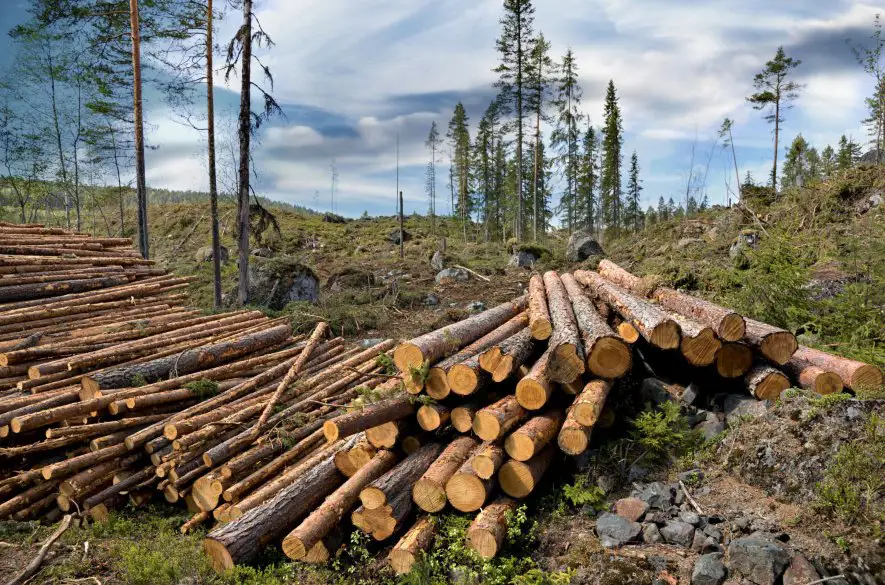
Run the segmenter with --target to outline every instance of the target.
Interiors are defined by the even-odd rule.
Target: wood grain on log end
[[[723,341],[730,342],[736,342],[744,338],[746,330],[746,324],[744,318],[740,315],[736,313],[732,313],[722,318],[718,331],[718,335]]]
[[[873,389],[877,389],[883,385],[883,376],[882,372],[878,367],[868,364],[864,364],[856,369],[851,378],[851,388],[856,390]]]
[[[446,484],[446,496],[449,503],[456,509],[462,512],[472,512],[480,509],[485,502],[493,480],[484,480],[472,473],[463,473],[459,472],[452,476]]]
[[[477,450],[471,459],[471,466],[476,475],[482,479],[490,479],[497,473],[506,458],[506,453],[502,446],[496,443],[483,443]]]
[[[580,377],[585,371],[585,364],[581,354],[579,355],[578,347],[571,343],[564,343],[557,346],[552,352],[549,373],[551,380],[562,384],[571,383]]]
[[[460,433],[468,433],[472,428],[473,420],[476,410],[475,406],[464,405],[453,408],[450,414],[450,421],[453,427]]]
[[[441,368],[434,367],[429,369],[424,385],[425,392],[432,398],[436,400],[441,400],[447,397],[451,390],[448,381],[446,371]],[[406,387],[408,391],[408,383]]]
[[[203,547],[204,551],[209,558],[211,566],[218,574],[222,574],[229,570],[234,568],[235,564],[232,557],[224,544],[212,538],[205,538],[203,541]]]
[[[558,436],[558,447],[565,453],[572,456],[576,456],[585,452],[589,446],[591,430],[577,422],[574,418],[570,416],[563,425]]]
[[[399,436],[400,430],[398,422],[388,422],[366,430],[366,436],[371,445],[378,449],[389,449],[394,447]]]
[[[448,372],[447,377],[448,385],[453,393],[463,396],[474,394],[480,385],[480,378],[475,370],[463,364],[455,364]]]
[[[634,344],[640,339],[640,333],[630,322],[623,321],[617,325],[617,331],[620,337],[628,344]]]
[[[760,345],[760,349],[764,356],[773,363],[779,366],[783,366],[787,363],[798,348],[798,344],[794,335],[785,331],[779,331],[767,335],[762,341]]]
[[[656,347],[664,350],[675,349],[679,347],[680,341],[680,329],[677,323],[671,320],[664,320],[655,326],[652,330],[650,335],[649,342]]]
[[[433,431],[438,429],[448,422],[450,415],[450,411],[446,406],[438,405],[424,405],[419,408],[416,416],[420,427],[426,431]]]
[[[524,378],[517,383],[516,392],[516,398],[520,406],[528,410],[539,410],[546,404],[552,391],[551,386],[535,379],[529,378]],[[481,437],[488,441],[485,437]]]
[[[632,357],[630,349],[622,340],[611,337],[606,337],[598,340],[594,345],[587,358],[586,369],[597,376],[608,379],[620,378],[629,370],[632,364]]]
[[[739,343],[724,343],[716,355],[716,367],[718,374],[724,378],[732,379],[741,377],[749,371],[753,364],[753,354],[751,349],[746,345]]]
[[[765,365],[760,365],[755,367],[746,374],[745,381],[748,391],[759,400],[776,400],[782,392],[790,387],[790,383],[788,379],[784,374],[772,367]]]
[[[415,523],[397,543],[392,549],[388,556],[391,567],[397,575],[409,573],[413,566],[417,562],[419,553],[429,547],[436,533],[436,521],[428,515],[418,519]]]
[[[683,336],[680,347],[682,354],[690,364],[699,367],[703,367],[712,364],[716,358],[716,354],[723,345],[712,329],[708,327],[704,327],[696,336]]]
[[[517,461],[512,459],[503,464],[498,474],[498,480],[502,490],[509,496],[516,498],[523,498],[529,495],[535,488],[552,461],[554,454],[554,445],[549,445],[530,460],[526,462]]]
[[[468,529],[468,545],[484,559],[490,559],[496,556],[504,541],[507,531],[507,513],[515,508],[516,502],[510,498],[500,497],[484,509],[474,520]]]

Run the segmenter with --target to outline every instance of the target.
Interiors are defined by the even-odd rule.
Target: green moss
[[[185,384],[184,387],[192,391],[199,399],[206,399],[215,396],[219,393],[220,388],[217,382],[207,379],[201,379]]]

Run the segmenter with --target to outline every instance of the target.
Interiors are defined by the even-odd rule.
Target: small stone
[[[669,519],[665,513],[658,511],[651,511],[646,513],[644,520],[648,523],[664,524]]]
[[[596,526],[596,532],[603,546],[609,548],[620,546],[636,539],[642,531],[642,525],[636,522],[632,522],[616,514],[608,513],[604,513],[597,519]]]
[[[706,554],[698,558],[693,568],[691,578],[691,585],[720,585],[725,581],[727,574],[727,570],[722,560],[724,555],[721,553]]]
[[[689,511],[684,511],[679,514],[678,519],[683,522],[690,524],[696,527],[700,525],[701,519],[699,515],[693,512]]]
[[[440,300],[438,296],[430,292],[423,300],[423,306],[436,306],[440,304]]]
[[[633,522],[639,521],[649,509],[649,504],[646,502],[637,498],[632,497],[620,499],[614,504],[614,513]]]
[[[694,404],[698,397],[701,391],[700,387],[694,383],[690,383],[685,389],[680,399],[683,403],[689,405]]]
[[[725,432],[727,428],[725,423],[717,420],[718,421],[706,421],[699,424],[694,428],[700,432],[704,439],[708,441],[713,439]]]
[[[680,489],[675,491],[674,502],[677,506],[681,506],[684,504],[685,500],[685,496],[684,492]]]
[[[656,524],[651,523],[643,524],[642,535],[643,542],[650,544],[654,544],[662,542],[663,538]]]
[[[721,542],[723,537],[722,532],[716,528],[712,525],[708,524],[707,526],[703,528],[703,532],[708,536],[714,539],[718,542]]]
[[[687,548],[691,546],[693,542],[695,529],[692,525],[683,522],[675,521],[669,521],[660,531],[666,542]]]
[[[445,267],[445,257],[443,253],[439,250],[434,252],[433,256],[431,257],[430,264],[431,268],[437,271],[442,271]]]
[[[449,268],[439,271],[435,278],[435,283],[440,284],[454,282],[465,282],[469,280],[469,274],[466,270],[458,268]]]
[[[721,552],[722,548],[717,540],[709,536],[705,538],[704,544],[701,551],[704,554],[712,552]]]
[[[782,544],[752,537],[733,540],[729,546],[729,558],[731,568],[757,585],[773,585],[784,572],[790,563],[790,554]]]
[[[646,486],[637,496],[640,499],[647,503],[652,508],[661,509],[665,509],[672,505],[674,500],[674,496],[672,488],[668,485],[661,482],[654,482]]]
[[[705,544],[706,539],[708,538],[703,532],[699,530],[695,530],[693,535],[693,539],[691,545],[691,550],[700,553],[702,552]]]
[[[845,415],[848,420],[854,421],[862,416],[862,411],[854,406],[850,406],[846,409],[846,413]]]
[[[732,522],[731,527],[732,532],[745,532],[749,529],[750,523],[750,518],[746,517],[741,517],[736,519]]]
[[[766,402],[751,397],[738,394],[728,394],[724,401],[724,410],[726,414],[726,419],[729,424],[733,424],[743,417],[756,418],[763,415],[767,412]]]
[[[800,554],[796,554],[793,558],[790,565],[785,572],[783,576],[783,585],[804,585],[820,579],[820,575],[806,557]]]
[[[538,257],[531,253],[526,251],[516,251],[511,257],[507,266],[521,268],[532,268],[538,260]]]
[[[479,301],[471,301],[467,306],[468,312],[473,313],[478,313],[482,312],[486,310],[486,306],[483,302]]]

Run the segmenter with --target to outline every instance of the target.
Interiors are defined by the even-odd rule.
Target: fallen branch
[[[492,281],[488,278],[470,269],[460,265],[452,265],[456,268],[462,269],[482,280],[486,282],[490,282]]]
[[[696,501],[692,497],[689,493],[685,485],[682,480],[679,480],[679,484],[684,494],[689,502],[695,510],[699,515],[706,515],[702,509]]]
[[[20,574],[7,583],[7,585],[21,585],[31,578],[39,570],[45,559],[52,544],[61,537],[64,532],[70,527],[73,515],[67,514],[63,518],[57,528],[41,547],[37,555],[25,568]]]

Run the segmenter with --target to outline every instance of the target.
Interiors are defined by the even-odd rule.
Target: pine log
[[[528,416],[528,411],[521,406],[515,395],[508,395],[496,402],[478,411],[473,422],[473,432],[484,441],[494,441],[507,434],[511,429]]]
[[[436,534],[437,525],[433,516],[422,516],[414,524],[393,547],[388,556],[389,563],[395,574],[402,575],[410,572],[415,564],[420,559],[420,554],[429,548]]]
[[[507,457],[504,449],[499,442],[485,442],[477,448],[471,459],[471,465],[476,475],[482,479],[492,479],[503,464]]]
[[[582,425],[575,419],[575,409],[571,408],[558,434],[557,443],[560,449],[565,453],[572,456],[576,456],[585,452],[589,446],[592,427]]]
[[[326,439],[330,442],[346,437],[382,424],[399,420],[414,415],[417,408],[408,396],[398,396],[368,405],[361,409],[340,416],[326,422],[323,427]]]
[[[553,350],[550,360],[549,375],[550,380],[563,384],[572,382],[585,372],[585,356],[583,344],[576,322],[572,304],[564,286],[558,274],[554,271],[549,271],[544,274],[544,281],[548,304],[553,324],[553,332],[548,343],[548,351]]]
[[[370,511],[385,505],[397,494],[404,492],[408,492],[411,487],[428,469],[442,453],[444,446],[440,443],[429,443],[421,448],[415,453],[407,457],[392,469],[360,491],[359,498],[363,506]]]
[[[644,339],[654,346],[663,349],[675,349],[679,347],[680,337],[680,329],[678,324],[665,312],[648,301],[638,298],[625,290],[611,283],[593,271],[576,271],[574,275],[577,281],[590,288],[593,293],[616,310],[624,319],[632,324]]]
[[[438,404],[431,405],[422,405],[418,410],[416,416],[419,426],[424,430],[429,432],[439,429],[448,422],[452,411],[448,407]]]
[[[407,374],[427,363],[431,364],[455,352],[460,348],[476,340],[490,332],[525,310],[527,303],[526,297],[522,297],[514,301],[503,304],[456,323],[447,326],[401,344],[394,352],[393,357],[396,366],[402,373]]]
[[[532,354],[534,347],[531,331],[527,328],[498,345],[480,354],[479,361],[480,367],[492,375],[493,382],[501,382],[516,373]]]
[[[450,413],[450,421],[454,429],[461,433],[469,433],[472,429],[473,419],[480,406],[478,402],[472,402],[453,407]]]
[[[341,477],[334,465],[334,454],[339,450],[350,446],[345,442],[340,442],[332,449],[325,453],[323,458],[303,472],[294,482],[282,489],[271,499],[263,505],[250,510],[237,519],[210,532],[204,540],[203,545],[213,567],[219,573],[223,573],[236,565],[251,562],[268,543],[276,542],[327,496],[339,486]]]
[[[681,332],[680,350],[682,354],[691,365],[698,367],[708,366],[713,363],[722,344],[711,327],[702,325],[694,320],[672,312],[671,317],[679,325]]]
[[[430,513],[437,513],[443,509],[447,501],[445,490],[446,483],[451,477],[471,455],[480,443],[471,437],[465,436],[457,438],[450,443],[414,484],[411,491],[413,500],[419,508]]]
[[[363,435],[351,449],[337,453],[335,457],[335,464],[339,471],[346,477],[351,477],[361,468],[369,462],[373,458],[377,451],[369,442],[365,435]]]
[[[516,501],[506,497],[500,497],[480,512],[468,528],[467,534],[469,546],[484,559],[493,559],[502,548],[507,532],[507,514],[516,509]]]
[[[520,406],[528,410],[539,410],[547,403],[554,389],[554,384],[552,379],[553,361],[556,347],[551,345],[533,365],[527,374],[517,383],[515,396]]]
[[[451,390],[451,381],[466,377],[470,379],[461,381],[462,385],[473,390],[459,392],[459,394],[471,394],[478,386],[479,365],[478,360],[480,354],[498,345],[518,333],[526,327],[528,317],[527,313],[523,312],[466,347],[452,356],[440,362],[429,369],[425,385],[426,392],[432,398],[439,400],[446,398]]]
[[[747,389],[753,396],[760,400],[776,400],[784,390],[790,388],[790,383],[788,379],[782,372],[768,365],[760,364],[751,369],[744,377],[744,381]]]
[[[123,443],[108,447],[71,458],[64,461],[52,464],[45,467],[40,471],[43,479],[47,480],[67,477],[90,466],[107,460],[113,458],[122,456],[128,451]]]
[[[632,345],[636,343],[640,338],[641,336],[638,330],[630,323],[622,320],[617,324],[617,332],[621,339],[623,339],[627,344]]]
[[[554,410],[531,418],[507,437],[504,444],[504,448],[510,457],[518,461],[527,461],[533,457],[557,436],[565,418],[565,413],[561,410]]]
[[[450,369],[447,375],[447,384],[451,391],[460,396],[468,396],[475,393],[486,385],[489,381],[489,377],[485,371],[483,371],[480,365],[480,354],[468,358]]]
[[[523,498],[529,495],[535,488],[543,475],[551,464],[555,454],[555,447],[551,443],[529,461],[522,462],[511,459],[503,464],[498,474],[498,480],[503,491],[508,495],[515,498]]]
[[[591,427],[595,425],[601,414],[607,397],[611,390],[612,386],[610,382],[602,380],[594,380],[589,382],[575,400],[571,408],[570,416],[583,426],[587,427]]]
[[[529,281],[528,303],[529,327],[532,337],[537,340],[547,340],[553,332],[553,328],[548,307],[547,298],[543,278],[538,274],[533,274]]]
[[[586,367],[593,375],[609,379],[622,377],[631,367],[631,350],[620,337],[614,333],[605,320],[596,310],[592,302],[583,292],[572,274],[562,274],[561,279],[573,308],[575,319],[583,341],[586,355]]]
[[[598,270],[600,275],[617,285],[635,294],[648,297],[656,301],[667,310],[676,312],[699,323],[712,328],[718,337],[727,342],[736,342],[744,337],[746,327],[744,319],[739,314],[699,298],[661,286],[656,286],[629,273],[616,264],[608,260],[601,260]]]
[[[872,365],[831,354],[804,346],[799,346],[794,356],[825,371],[837,373],[845,386],[855,391],[877,389],[883,385],[883,375],[880,369]]]
[[[459,469],[447,480],[445,488],[446,500],[456,509],[462,512],[471,512],[481,509],[496,486],[495,477],[485,479],[478,476],[473,468],[472,459],[476,452],[474,450],[474,455],[463,463]]]
[[[748,346],[741,343],[724,343],[716,355],[716,370],[721,377],[730,379],[743,377],[753,366],[753,352]]]
[[[790,373],[801,387],[819,394],[825,395],[842,392],[843,388],[843,383],[841,377],[835,372],[827,371],[801,358],[798,351],[785,366],[785,370]]]
[[[413,431],[412,419],[401,419],[385,423],[370,428],[365,431],[368,442],[377,449],[393,449],[402,437]]]
[[[296,528],[283,539],[282,549],[285,554],[294,560],[303,559],[310,550],[339,523],[342,517],[358,500],[359,491],[391,469],[396,462],[396,457],[391,451],[382,451],[367,465],[361,469],[337,489]]]
[[[786,364],[799,347],[794,335],[788,331],[751,319],[746,319],[746,341],[774,365],[781,366]]]

